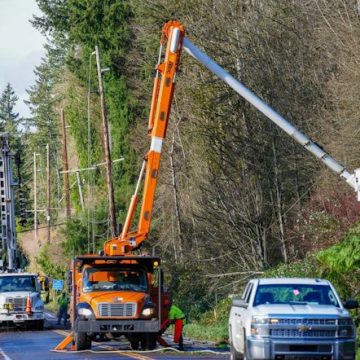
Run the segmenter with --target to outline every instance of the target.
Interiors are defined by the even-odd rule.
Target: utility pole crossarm
[[[329,168],[336,173],[342,178],[357,192],[359,202],[360,200],[360,169],[355,170],[354,173],[350,173],[347,169],[307,136],[299,130],[287,120],[273,109],[250,90],[221,67],[206,54],[198,48],[188,39],[184,38],[183,46],[185,51],[190,55],[196,59],[227,84],[279,127],[320,160]]]

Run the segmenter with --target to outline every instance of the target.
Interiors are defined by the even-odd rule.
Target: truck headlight
[[[264,336],[269,336],[269,318],[265,316],[253,316],[251,320],[251,335]]]
[[[88,303],[79,303],[77,306],[77,314],[81,317],[88,319],[94,317],[94,314],[91,307]]]
[[[149,299],[147,299],[142,310],[141,315],[146,318],[153,317],[155,314],[155,304]]]
[[[269,324],[269,317],[265,316],[257,315],[253,316],[252,315],[251,323],[254,324]]]
[[[338,331],[338,337],[352,337],[353,335],[353,329],[351,327],[348,327],[344,328],[340,328]]]
[[[92,315],[92,310],[90,309],[84,308],[80,308],[78,311],[78,313],[80,316],[89,317]]]
[[[152,307],[149,307],[142,310],[142,315],[146,317],[149,317],[154,315],[155,311],[156,310]]]
[[[14,304],[12,303],[4,303],[3,305],[3,309],[9,310],[13,310],[14,308]]]

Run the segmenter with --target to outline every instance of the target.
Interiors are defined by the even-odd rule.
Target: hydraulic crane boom
[[[327,153],[316,143],[290,123],[250,90],[227,72],[208,56],[194,45],[191,41],[184,37],[185,30],[182,24],[176,21],[170,21],[163,27],[158,65],[154,82],[153,94],[149,119],[148,133],[152,136],[151,147],[145,158],[140,174],[136,189],[131,201],[122,233],[120,237],[105,242],[104,251],[106,255],[122,255],[138,248],[148,235],[150,228],[152,212],[161,154],[162,141],[165,137],[175,85],[176,73],[178,69],[182,48],[206,67],[232,88],[289,135],[348,183],[357,193],[360,202],[360,169],[356,169],[352,174],[346,168]],[[130,231],[138,200],[138,192],[145,169],[146,169],[144,190],[137,231]],[[167,46],[164,63],[160,63],[162,47],[167,38]]]
[[[336,173],[350,185],[357,193],[358,201],[360,201],[360,168],[355,170],[353,174],[352,174],[341,164],[330,155],[327,153],[317,144],[299,130],[287,120],[279,114],[261,99],[239,81],[233,77],[207,55],[198,48],[189,40],[185,37],[184,42],[184,50],[196,59],[216,75],[267,117],[279,127],[320,160],[329,168]]]
[[[160,163],[162,143],[165,137],[169,118],[175,85],[176,74],[178,69],[182,48],[182,44],[185,32],[184,26],[177,21],[170,21],[163,26],[160,44],[159,59],[156,69],[150,113],[149,118],[148,133],[151,137],[151,147],[144,160],[135,192],[132,198],[122,232],[119,238],[112,239],[106,242],[104,246],[104,253],[107,255],[120,255],[125,254],[139,247],[142,242],[147,238],[150,228],[155,192],[158,180],[158,172]],[[138,193],[141,180],[145,170],[145,175],[143,195],[137,230],[130,232],[138,201]],[[161,64],[161,58],[162,48],[167,39],[167,44],[164,61]]]

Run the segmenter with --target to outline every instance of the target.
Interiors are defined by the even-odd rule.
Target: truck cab
[[[163,290],[160,265],[160,259],[156,257],[144,256],[97,256],[89,255],[75,258],[70,276],[71,292],[71,307],[70,311],[74,334],[75,346],[76,350],[90,349],[92,340],[105,338],[116,339],[124,335],[130,342],[132,349],[136,350],[140,348],[150,350],[155,349],[157,336],[161,330],[167,318],[167,305],[169,301],[168,294]]]
[[[355,339],[356,329],[348,309],[359,307],[355,300],[349,300],[343,304],[333,286],[329,281],[320,279],[292,278],[269,278],[267,279],[253,279],[247,284],[241,298],[233,300],[229,320],[229,332],[231,355],[231,359],[246,359],[283,360],[291,358],[302,359],[317,359],[328,360],[355,359]]]
[[[39,330],[42,330],[44,326],[44,303],[41,298],[40,294],[41,288],[36,274],[24,273],[2,273],[0,276],[0,325],[5,325],[7,324],[21,326],[19,325],[32,326]]]

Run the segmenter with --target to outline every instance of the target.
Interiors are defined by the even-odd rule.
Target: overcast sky
[[[5,86],[8,82],[12,85],[19,99],[16,110],[23,116],[29,116],[30,113],[23,101],[27,96],[25,89],[34,83],[34,75],[33,71],[35,66],[39,64],[44,53],[43,46],[45,39],[38,31],[33,28],[29,21],[33,14],[41,14],[37,6],[35,0],[0,0],[0,91],[2,92]]]

